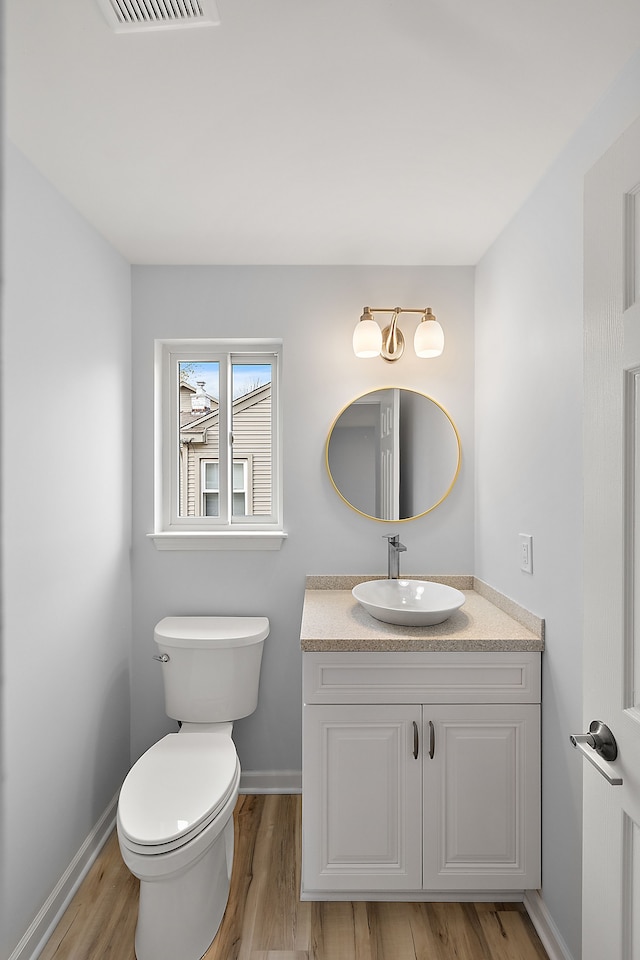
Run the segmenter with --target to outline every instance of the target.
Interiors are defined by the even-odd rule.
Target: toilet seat
[[[122,786],[118,806],[118,826],[120,838],[130,850],[145,855],[155,855],[179,848],[203,831],[215,818],[238,786],[240,771],[235,745],[228,734],[207,732],[169,734],[152,746],[130,770]]]

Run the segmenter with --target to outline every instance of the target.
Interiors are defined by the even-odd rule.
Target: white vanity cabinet
[[[303,656],[303,852],[302,893],[304,898],[464,898],[486,894],[507,896],[540,886],[540,653],[532,652],[310,652]]]

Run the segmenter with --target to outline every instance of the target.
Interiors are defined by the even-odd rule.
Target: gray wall
[[[405,573],[470,573],[473,559],[473,268],[308,267],[133,267],[133,361],[134,457],[133,564],[134,624],[132,691],[132,753],[134,759],[167,729],[173,729],[164,714],[160,671],[151,659],[153,626],[163,616],[173,614],[267,614],[272,632],[265,645],[259,705],[255,715],[235,724],[235,738],[244,771],[301,770],[301,667],[299,633],[305,574],[386,573],[385,532],[396,532],[389,525],[365,519],[347,507],[333,489],[324,467],[324,443],[335,414],[356,394],[385,385],[409,386],[433,395],[449,410],[461,432],[464,460],[460,480],[441,509],[400,529],[409,551],[401,556]],[[159,552],[147,537],[153,522],[153,342],[156,337],[283,337],[284,483],[286,542],[279,552]],[[418,360],[410,347],[397,364],[355,358],[351,345],[352,331],[366,303],[431,305],[442,323],[447,337],[444,355],[434,361]],[[417,318],[407,318],[403,324],[412,337]]]
[[[566,944],[575,960],[581,956],[582,764],[569,744],[568,733],[583,729],[582,704],[582,338],[582,210],[584,173],[640,112],[640,56],[631,61],[621,78],[562,154],[525,205],[477,267],[476,306],[476,574],[530,610],[546,618],[547,631],[543,673],[543,898]],[[518,533],[533,534],[533,577],[519,570]]]
[[[8,956],[115,795],[129,762],[130,559],[130,268],[47,183],[14,148],[8,147],[5,160],[2,398],[3,528],[3,783],[4,853],[0,868],[0,957]]]

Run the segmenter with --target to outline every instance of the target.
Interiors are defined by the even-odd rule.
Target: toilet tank
[[[265,617],[184,617],[166,617],[155,626],[154,639],[161,655],[168,658],[162,665],[165,699],[165,709],[168,716],[180,721],[198,723],[211,723],[235,720],[253,713],[257,705],[260,670],[264,640],[269,634],[269,620]]]

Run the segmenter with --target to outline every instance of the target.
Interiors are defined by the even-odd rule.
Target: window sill
[[[226,530],[224,531],[188,531],[151,533],[147,535],[154,543],[158,550],[279,550],[287,536],[284,531]]]

